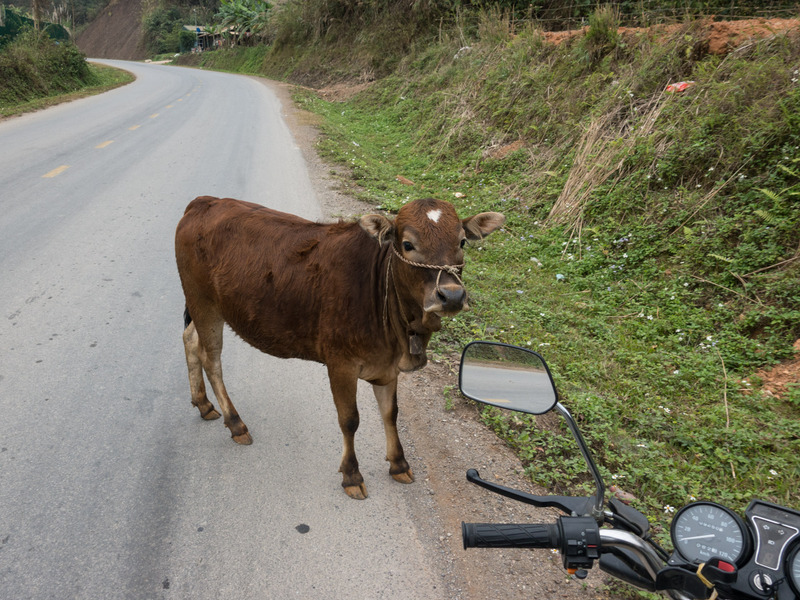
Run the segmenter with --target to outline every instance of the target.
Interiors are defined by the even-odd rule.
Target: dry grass
[[[629,105],[619,105],[605,114],[593,120],[579,141],[573,164],[562,191],[546,219],[547,225],[566,224],[568,235],[579,235],[583,224],[583,215],[597,188],[611,180],[614,185],[625,175],[624,163],[637,142],[653,135],[656,123],[666,100],[663,92],[638,110],[631,111]],[[649,141],[658,147],[658,154],[666,149],[666,137]]]

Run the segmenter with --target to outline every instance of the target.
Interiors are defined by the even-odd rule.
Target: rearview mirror
[[[459,378],[459,386],[463,395],[478,402],[506,409],[532,414],[542,414],[548,412],[556,405],[558,398],[549,370],[544,360],[538,353],[522,348],[505,344],[485,342],[472,342],[463,350]]]

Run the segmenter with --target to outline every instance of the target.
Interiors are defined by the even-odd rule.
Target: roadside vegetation
[[[56,41],[31,29],[17,36],[0,50],[0,118],[42,108],[58,102],[104,91],[132,81],[134,76],[127,72],[87,62],[84,54],[72,43]]]
[[[6,7],[0,4],[0,118],[35,110],[71,99],[104,91],[132,81],[133,77],[130,73],[86,62],[86,56],[71,41],[69,31],[62,25],[41,20],[42,6],[37,6],[38,17],[34,18],[20,8]]]
[[[498,209],[509,217],[504,232],[470,248],[465,278],[473,298],[473,311],[452,319],[435,339],[434,352],[448,356],[472,339],[499,340],[539,350],[551,365],[564,400],[577,419],[610,483],[635,496],[634,504],[662,523],[664,538],[672,511],[693,499],[714,499],[742,511],[753,496],[800,508],[800,385],[788,385],[778,397],[762,393],[758,372],[791,358],[800,330],[800,42],[795,35],[772,35],[719,56],[708,54],[703,21],[690,20],[667,29],[620,34],[620,11],[604,7],[589,15],[585,33],[556,45],[546,40],[536,20],[515,19],[510,11],[483,10],[419,19],[365,12],[355,19],[321,18],[322,2],[289,2],[274,17],[272,45],[210,53],[199,59],[207,66],[284,77],[304,83],[363,82],[363,91],[342,101],[327,101],[312,91],[299,92],[298,102],[324,117],[321,153],[347,168],[361,198],[391,212],[413,198],[434,196],[451,200],[462,214]],[[483,419],[518,450],[532,479],[558,493],[590,488],[578,450],[560,425],[486,409]],[[668,84],[692,81],[684,91],[668,92]]]
[[[197,40],[196,33],[197,25],[205,33],[218,36],[219,40],[229,47],[234,43],[239,46],[262,46],[267,40],[267,29],[271,15],[271,4],[260,0],[230,0],[193,2],[184,0],[177,2],[164,2],[156,0],[145,2],[142,18],[143,43],[151,57],[168,54],[172,57],[176,53],[192,52]],[[188,25],[192,27],[192,31],[183,28]]]
[[[409,199],[432,195],[452,200],[462,213],[499,209],[508,216],[505,233],[471,249],[466,275],[476,310],[452,320],[436,340],[443,354],[473,339],[496,339],[540,350],[555,371],[559,386],[611,483],[636,496],[639,507],[666,524],[672,511],[694,498],[713,499],[741,509],[755,496],[800,507],[800,463],[798,459],[800,387],[794,386],[780,399],[760,393],[757,372],[793,355],[792,343],[800,337],[800,91],[797,87],[800,44],[784,36],[754,44],[726,57],[691,57],[695,41],[689,24],[662,38],[615,39],[609,15],[600,12],[585,37],[559,48],[545,43],[533,27],[511,35],[507,21],[485,14],[467,51],[462,39],[443,40],[399,65],[397,71],[345,103],[328,103],[309,93],[300,99],[309,109],[325,115],[327,136],[320,147],[329,158],[348,166],[364,197],[393,212]],[[487,410],[484,418],[519,451],[533,480],[562,492],[585,476],[582,461],[569,438],[530,419]],[[685,79],[696,83],[684,93],[666,93],[666,85]]]
[[[37,29],[36,25],[36,21],[22,10],[14,7],[6,7],[0,3],[0,48],[11,42],[19,35],[28,30]],[[38,30],[52,39],[58,41],[68,41],[70,37],[68,30],[59,24],[39,22]]]
[[[187,11],[183,11],[174,7],[159,7],[143,15],[142,24],[145,46],[150,56],[167,55],[171,57],[176,53],[190,51],[195,42],[195,33],[183,29],[184,25],[193,21]]]

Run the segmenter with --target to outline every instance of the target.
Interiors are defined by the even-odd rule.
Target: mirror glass
[[[479,402],[507,409],[533,414],[543,414],[552,409],[557,401],[556,391],[544,359],[538,354],[530,350],[503,344],[483,342],[473,342],[466,347],[462,355],[459,382],[462,394]]]

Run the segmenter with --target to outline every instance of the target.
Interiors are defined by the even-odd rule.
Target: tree
[[[42,14],[46,7],[46,0],[32,0],[32,13],[34,24],[34,29],[38,32],[40,29],[40,25]]]
[[[261,0],[221,0],[219,12],[215,15],[220,21],[221,27],[231,29],[236,32],[239,43],[249,39],[253,41],[263,40],[266,36],[271,6],[268,2]]]

